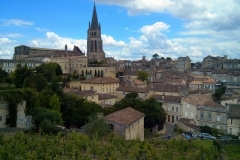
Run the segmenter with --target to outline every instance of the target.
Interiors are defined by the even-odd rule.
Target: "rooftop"
[[[81,82],[82,83],[87,83],[98,84],[102,84],[115,83],[119,83],[119,81],[113,78],[109,77],[95,77],[88,79]]]
[[[128,108],[125,108],[121,110],[114,112],[106,116],[105,117],[106,120],[114,123],[120,124],[125,126],[129,126],[130,125],[142,117],[145,116],[144,114],[130,107],[126,107]]]

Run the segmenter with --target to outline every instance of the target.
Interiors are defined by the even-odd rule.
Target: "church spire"
[[[92,17],[91,28],[98,28],[98,21],[96,9],[95,3],[94,1],[94,5]]]

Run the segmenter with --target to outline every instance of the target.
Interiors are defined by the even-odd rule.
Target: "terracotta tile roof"
[[[109,99],[113,98],[117,98],[116,97],[115,95],[107,94],[99,94],[99,100]]]
[[[134,82],[135,84],[140,85],[146,85],[146,82],[140,81],[142,80],[135,79]]]
[[[182,85],[178,85],[164,84],[153,84],[152,86],[152,90],[156,92],[179,92],[179,90],[186,89],[187,87]]]
[[[200,85],[204,83],[201,81],[193,81],[188,84],[196,85]]]
[[[95,77],[88,79],[81,82],[82,83],[87,83],[98,84],[102,84],[115,83],[119,83],[119,81],[113,78],[109,77]]]
[[[199,106],[200,107],[221,107],[221,108],[225,107],[217,103],[212,100],[211,96],[209,96],[201,94],[192,94],[194,95],[189,95],[186,97],[182,98],[182,101],[184,101],[197,107]]]
[[[194,94],[200,94],[198,93],[203,94],[213,93],[213,91],[203,88],[199,89],[198,89],[191,91],[189,91],[189,95]]]
[[[229,111],[227,113],[228,118],[233,118],[240,119],[240,104],[229,104]]]
[[[152,97],[159,101],[166,103],[172,102],[175,103],[181,103],[182,96],[171,96],[163,95],[165,96],[161,95],[155,95]]]
[[[216,80],[212,78],[210,78],[202,82],[205,83],[214,83],[215,85]]]
[[[64,93],[67,93],[76,95],[82,97],[95,95],[98,94],[94,91],[90,90],[86,90],[72,89],[67,88],[63,89]]]
[[[136,121],[146,115],[144,115],[144,114],[130,107],[127,107],[127,108],[114,112],[106,116],[105,115],[105,120],[109,121],[110,122],[120,124],[125,126],[129,126],[130,125]]]
[[[116,91],[122,91],[131,92],[144,93],[149,91],[149,89],[147,87],[143,88],[136,87],[130,86],[121,86],[117,88]]]

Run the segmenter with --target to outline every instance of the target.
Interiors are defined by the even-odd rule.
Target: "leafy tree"
[[[166,113],[164,109],[162,107],[162,103],[158,102],[156,99],[152,98],[147,99],[145,100],[134,98],[124,98],[118,102],[114,105],[112,109],[106,110],[105,109],[105,114],[108,114],[113,112],[130,106],[131,107],[145,114],[145,128],[150,128],[155,125],[160,124],[165,122],[166,117]]]
[[[42,91],[47,85],[47,81],[45,77],[44,78],[43,74],[39,73],[41,74],[35,74],[31,75],[24,80],[24,87],[32,88],[36,88],[37,91]]]
[[[144,71],[139,71],[137,74],[137,79],[138,79],[143,81],[148,80],[149,75],[148,72]]]
[[[127,99],[136,98],[138,97],[138,93],[136,92],[130,92],[132,93],[127,93],[124,98],[129,98]]]
[[[167,57],[166,60],[173,60],[169,57]]]
[[[163,57],[160,58],[163,60],[165,60],[165,58]]]
[[[201,126],[200,129],[201,132],[210,134],[211,136],[212,134],[212,128],[208,126]]]
[[[85,127],[84,129],[86,133],[92,137],[93,136],[97,134],[100,138],[101,138],[107,135],[110,131],[110,129],[108,125],[103,118],[98,118],[95,114],[94,116],[90,116],[89,118],[89,122]]]
[[[60,109],[61,103],[59,100],[58,96],[55,94],[51,97],[49,104],[50,102],[50,107],[51,109],[60,113]]]
[[[56,130],[56,124],[47,119],[45,119],[40,123],[39,128],[45,133],[54,133]]]
[[[32,75],[32,70],[27,67],[27,65],[22,66],[21,64],[17,64],[17,66],[13,74],[14,78],[13,77],[13,82],[17,88],[21,88],[23,87],[25,78],[27,78],[27,77]]]
[[[158,53],[156,53],[152,55],[152,59],[158,59],[159,57]]]
[[[215,92],[212,96],[215,101],[216,101],[220,100],[223,95],[224,95],[226,88],[227,87],[222,87],[224,88],[220,88],[216,90],[215,91]]]
[[[60,66],[58,65],[60,64],[49,62],[51,63],[45,63],[37,67],[36,68],[36,73],[42,73],[49,83],[50,81],[51,83],[52,78],[58,76],[56,77],[61,77],[62,75],[62,71]]]
[[[0,67],[0,83],[5,82],[5,80],[8,76],[8,73]]]

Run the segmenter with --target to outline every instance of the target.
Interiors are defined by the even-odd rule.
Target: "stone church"
[[[105,60],[105,53],[103,50],[103,45],[101,35],[101,26],[99,22],[98,21],[97,13],[95,3],[94,4],[94,5],[92,17],[92,21],[90,22],[89,23],[87,42],[87,53],[88,63],[90,64],[94,62],[94,61],[98,61]]]

